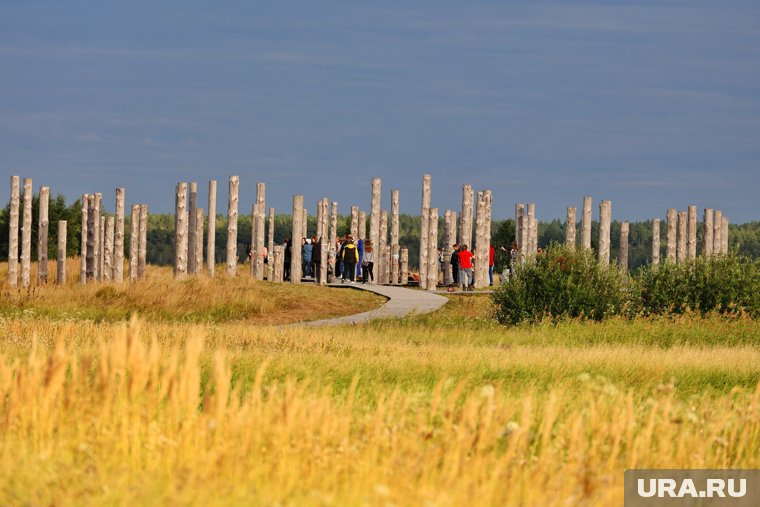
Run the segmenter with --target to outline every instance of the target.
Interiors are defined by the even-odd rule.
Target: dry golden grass
[[[235,277],[228,277],[221,269],[213,279],[203,275],[176,282],[172,278],[171,268],[149,266],[145,280],[123,284],[103,283],[91,283],[83,287],[79,283],[79,259],[69,259],[67,265],[67,284],[60,286],[50,283],[43,287],[34,285],[28,289],[9,287],[7,283],[7,263],[0,264],[0,315],[12,316],[45,317],[62,320],[124,321],[137,312],[144,319],[157,322],[178,321],[213,323],[229,321],[244,321],[250,324],[274,325],[341,316],[370,310],[384,303],[384,298],[364,291],[352,291],[349,296],[343,291],[319,287],[313,284],[291,285],[252,281],[246,270],[247,266],[240,266],[241,273]],[[36,264],[31,279],[36,283]],[[51,279],[55,280],[54,269],[51,264]]]
[[[195,321],[160,317],[130,323],[15,311],[0,316],[0,504],[121,505],[167,504],[208,505],[622,505],[623,469],[636,467],[701,468],[760,468],[760,322],[738,318],[615,319],[601,323],[568,322],[507,328],[490,321],[488,299],[481,296],[453,297],[443,310],[432,315],[329,328],[271,327],[234,320]],[[173,293],[171,309],[190,303],[194,283],[223,287],[244,280],[179,283],[150,279]],[[61,291],[86,306],[90,289],[73,284]],[[145,307],[139,292],[131,295]]]

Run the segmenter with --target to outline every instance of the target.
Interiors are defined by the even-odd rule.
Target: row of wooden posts
[[[102,193],[83,194],[81,202],[81,258],[80,279],[82,284],[92,281],[123,281],[124,253],[124,207],[125,189],[116,188],[115,214],[107,216],[102,208]],[[31,247],[33,182],[31,178],[23,178],[23,208],[21,208],[20,177],[14,174],[11,179],[8,280],[10,286],[17,286],[19,282],[19,266],[21,287],[29,287],[31,282]],[[129,278],[133,280],[144,277],[146,264],[148,205],[135,203],[132,207],[129,265]],[[38,233],[38,261],[37,284],[48,283],[48,271],[49,187],[42,185],[39,189]],[[67,220],[59,220],[57,226],[57,247],[56,284],[64,284],[66,278]],[[19,264],[19,225],[20,211],[24,211],[21,222],[21,255]]]
[[[424,175],[422,181],[419,272],[419,285],[426,290],[435,290],[441,278],[447,284],[453,281],[449,260],[455,244],[475,247],[475,287],[488,286],[488,266],[491,237],[492,191],[485,190],[475,193],[471,185],[463,184],[461,212],[445,209],[442,274],[438,246],[439,209],[431,206],[431,175]],[[101,193],[82,195],[81,281],[123,281],[124,249],[124,188],[117,188],[114,216],[104,216]],[[408,249],[401,246],[399,240],[399,189],[391,190],[390,228],[388,232],[389,212],[381,207],[381,178],[372,179],[369,236],[366,230],[367,214],[355,205],[351,206],[350,236],[371,243],[375,252],[377,284],[408,284]],[[197,182],[179,182],[176,187],[175,220],[174,276],[178,279],[203,272],[204,210],[198,206]],[[285,245],[274,245],[275,209],[266,210],[266,185],[259,182],[252,210],[252,248],[250,275],[257,280],[282,281],[284,276]],[[667,210],[666,262],[678,262],[697,256],[697,207],[689,206],[686,211]],[[338,248],[337,225],[338,203],[325,197],[317,202],[317,236],[322,255],[317,283],[328,283],[328,271],[334,273]],[[132,207],[129,261],[129,278],[135,280],[145,276],[147,241],[148,205],[135,203]],[[515,205],[515,241],[522,261],[538,253],[538,240],[535,202]],[[307,236],[307,212],[301,195],[293,195],[290,282],[301,283],[301,242]],[[704,211],[703,253],[709,255],[728,252],[728,218],[719,211],[707,207]],[[18,259],[20,196],[20,176],[11,176],[8,284],[17,286],[19,266]],[[237,239],[239,191],[239,176],[230,176],[229,181],[226,268],[228,274],[236,276],[238,267]],[[23,218],[21,230],[21,286],[30,286],[32,212],[32,180],[23,179]],[[39,188],[38,247],[38,283],[47,283],[47,254],[49,187]],[[208,228],[206,232],[206,272],[214,276],[217,180],[210,180],[208,190]],[[599,206],[599,262],[610,263],[611,200],[602,200]],[[591,250],[592,197],[583,197],[580,242],[583,250]],[[57,284],[65,281],[67,222],[58,222]],[[568,207],[566,218],[566,244],[573,249],[576,245],[577,208]],[[622,221],[619,264],[627,270],[629,224]],[[652,263],[660,263],[660,219],[653,219]],[[268,217],[269,228],[265,240],[265,225]],[[475,241],[473,246],[473,224],[475,228]]]

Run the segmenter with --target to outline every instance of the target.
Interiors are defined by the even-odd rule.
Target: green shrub
[[[503,324],[515,324],[526,321],[536,322],[546,318],[558,319],[565,318],[582,318],[601,320],[609,316],[621,314],[625,309],[628,296],[628,277],[614,266],[601,266],[590,251],[580,252],[553,245],[542,255],[528,261],[516,268],[510,280],[498,288],[493,295],[497,320]]]
[[[668,263],[643,268],[637,273],[636,284],[635,305],[639,313],[647,315],[656,314],[676,314],[692,311],[705,313],[717,311],[721,313],[742,312],[754,317],[760,316],[760,261],[732,254],[686,260],[678,264]]]

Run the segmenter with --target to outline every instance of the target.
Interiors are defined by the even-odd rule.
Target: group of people
[[[373,270],[374,264],[374,252],[371,242],[360,239],[356,241],[348,234],[336,241],[336,253],[334,277],[341,279],[343,283],[354,283],[360,279],[364,284],[374,280]],[[322,255],[322,238],[313,237],[309,238],[302,238],[301,242],[302,278],[312,278],[316,280],[320,278]],[[290,239],[284,239],[284,271],[283,276],[285,281],[289,281],[291,277],[292,245]],[[328,276],[332,265],[328,262]]]
[[[473,276],[476,258],[476,252],[474,248],[471,252],[468,248],[468,245],[464,244],[463,245],[453,244],[453,251],[449,260],[452,270],[453,286],[461,286],[464,291],[471,291],[474,287],[474,276]],[[489,258],[488,262],[489,284],[493,287],[493,275],[495,260],[495,251],[493,245],[489,245]],[[441,254],[441,263],[443,271],[443,254]]]

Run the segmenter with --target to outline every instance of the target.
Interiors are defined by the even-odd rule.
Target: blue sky
[[[241,211],[250,210],[257,180],[267,182],[268,204],[280,211],[290,210],[292,194],[303,193],[309,210],[322,195],[338,201],[343,212],[353,203],[369,209],[371,177],[383,177],[383,206],[390,207],[390,188],[401,188],[401,211],[418,212],[422,173],[433,175],[433,205],[442,209],[460,207],[462,182],[493,190],[495,217],[512,216],[515,202],[535,201],[540,219],[563,218],[566,206],[580,206],[583,194],[600,199],[612,199],[614,219],[640,220],[663,215],[667,207],[719,207],[736,223],[760,218],[760,2],[719,1],[491,2],[416,1],[351,2],[68,2],[4,1],[0,5],[0,168],[5,183],[11,174],[26,176],[72,198],[84,192],[102,191],[111,210],[115,186],[126,186],[128,203],[147,202],[155,212],[171,212],[176,181],[198,180],[203,201],[208,178],[220,180],[220,208],[226,207],[226,176],[241,176]],[[7,203],[8,183],[1,184],[0,198]]]

